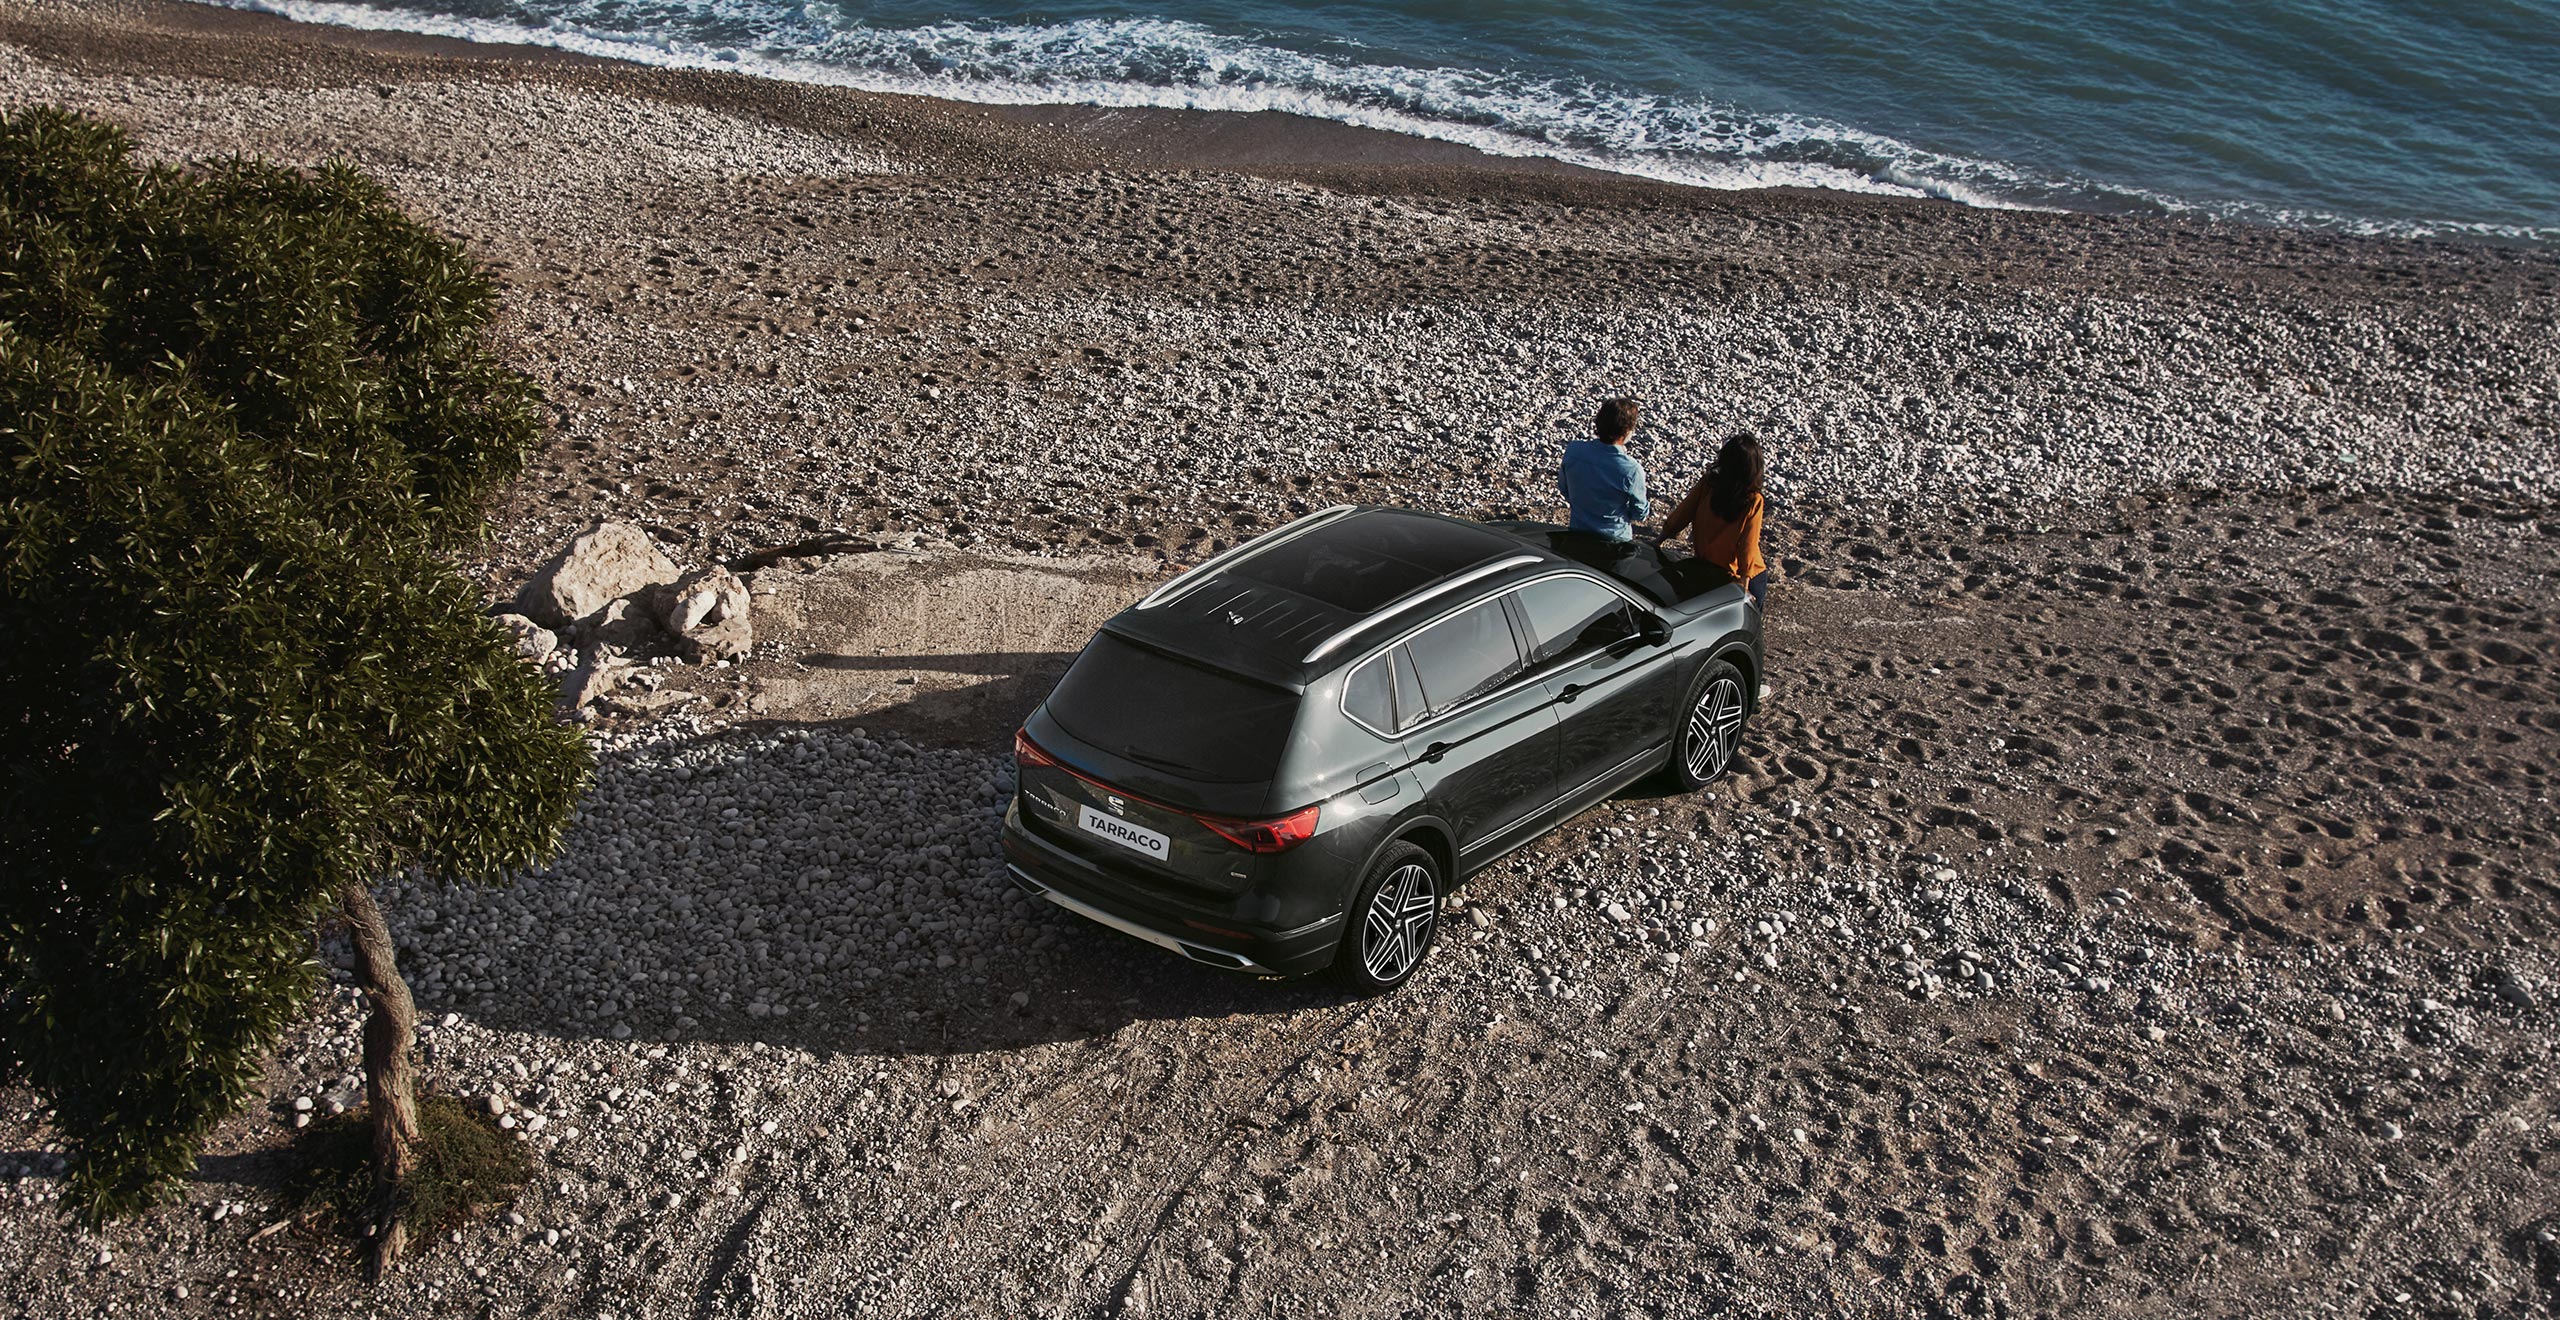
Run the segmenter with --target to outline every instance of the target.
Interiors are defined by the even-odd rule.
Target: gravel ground
[[[63,100],[129,123],[151,153],[352,157],[492,260],[507,291],[506,340],[555,400],[558,428],[473,566],[498,598],[591,518],[637,520],[686,564],[841,531],[913,560],[785,560],[757,574],[757,653],[727,669],[666,665],[598,731],[601,773],[560,862],[501,891],[387,886],[434,1084],[490,1105],[541,1154],[535,1185],[373,1291],[275,1201],[296,1120],[353,1100],[357,1014],[342,978],[276,1062],[267,1106],[224,1128],[176,1207],[89,1235],[54,1215],[61,1157],[31,1096],[0,1091],[0,1307],[17,1313],[565,1315],[2518,1315],[2560,1306],[2552,775],[2558,771],[2560,261],[2546,254],[1780,194],[1703,195],[1571,174],[1293,159],[1285,123],[1241,160],[1167,116],[1152,148],[1048,118],[326,32],[172,6],[22,4],[0,11],[0,100]],[[1648,401],[1638,454],[1672,488],[1730,426],[1760,427],[1775,458],[1773,696],[1731,781],[1696,797],[1621,796],[1466,885],[1424,974],[1386,1001],[1211,974],[1018,897],[994,857],[1008,730],[1066,654],[1064,618],[1304,510],[1352,497],[1487,514],[1544,510],[1550,448],[1608,392]],[[944,618],[1039,639],[920,655]],[[878,656],[855,703],[813,697],[834,662]],[[910,617],[884,621],[842,584],[872,581]]]

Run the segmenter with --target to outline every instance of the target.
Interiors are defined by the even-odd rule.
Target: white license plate
[[[1078,804],[1078,825],[1083,830],[1158,861],[1166,860],[1169,850],[1169,840],[1167,836],[1095,810],[1088,805]]]

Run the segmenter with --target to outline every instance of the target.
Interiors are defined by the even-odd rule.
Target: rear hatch
[[[1053,843],[1115,871],[1214,893],[1233,893],[1257,876],[1261,859],[1214,826],[1267,818],[1271,782],[1297,718],[1300,695],[1152,649],[1105,632],[1098,634],[1025,729],[1032,746],[1020,759],[1019,782],[1024,818]]]

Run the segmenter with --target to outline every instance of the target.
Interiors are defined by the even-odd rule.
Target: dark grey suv
[[[1693,561],[1664,563],[1649,547],[1623,551],[1536,523],[1481,523],[1391,508],[1341,506],[1308,516],[1185,572],[1106,623],[1017,735],[1018,789],[1004,826],[1004,852],[1016,883],[1060,906],[1203,963],[1250,972],[1292,974],[1330,966],[1356,989],[1380,992],[1408,979],[1431,945],[1441,898],[1455,882],[1649,773],[1694,788],[1724,773],[1753,704],[1763,660],[1758,613],[1727,575]]]

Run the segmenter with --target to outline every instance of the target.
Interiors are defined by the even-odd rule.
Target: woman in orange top
[[[1722,566],[1744,585],[1755,605],[1764,608],[1768,588],[1767,567],[1759,545],[1764,513],[1763,485],[1765,466],[1763,449],[1755,435],[1741,431],[1725,441],[1712,465],[1668,516],[1660,538],[1666,543],[1684,529],[1692,529],[1695,557]]]

